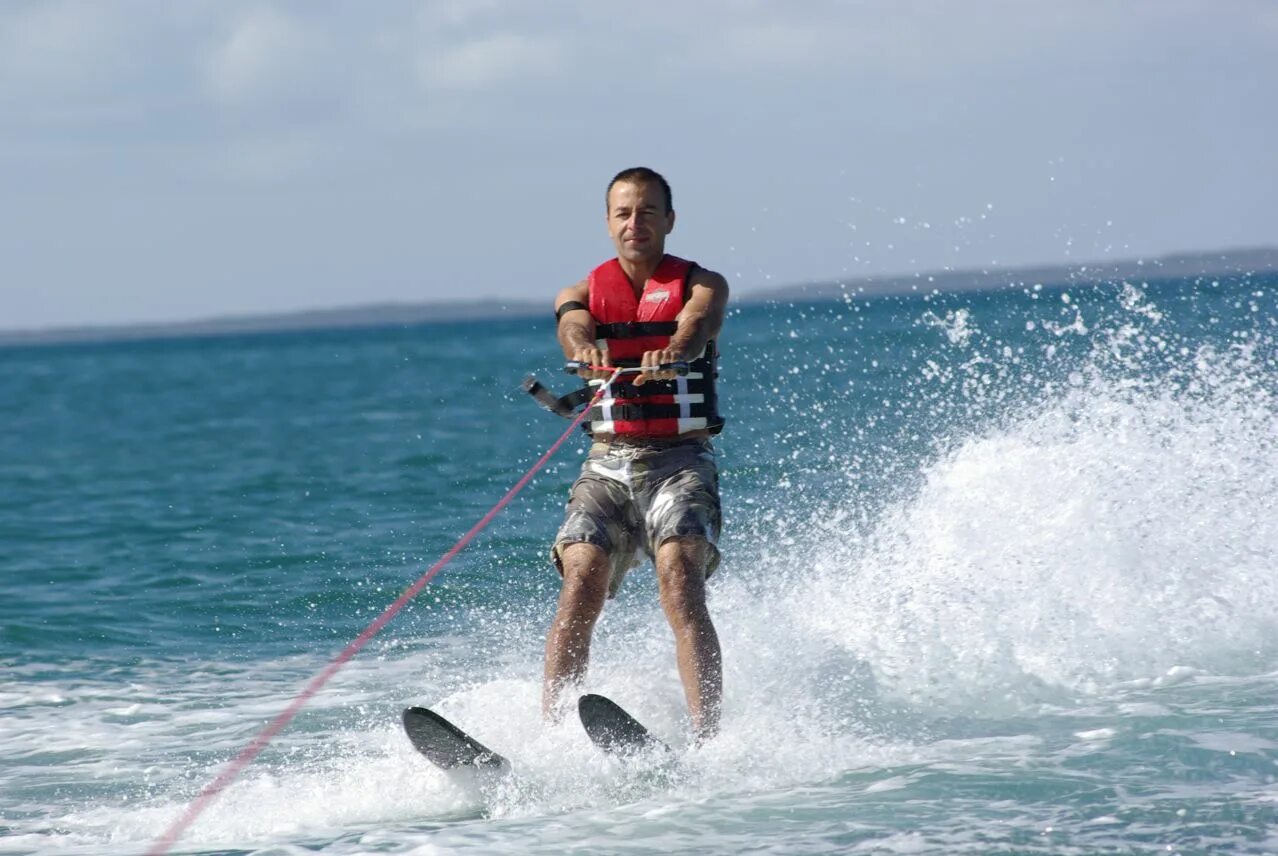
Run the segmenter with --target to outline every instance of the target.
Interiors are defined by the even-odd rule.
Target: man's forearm
[[[583,349],[597,347],[593,336],[593,332],[584,325],[568,321],[564,321],[559,324],[558,338],[565,355],[572,358],[575,353]]]
[[[671,337],[668,348],[680,355],[681,359],[688,360],[696,358],[704,349],[711,336],[711,324],[707,313],[691,316],[686,316],[680,319],[678,327]]]

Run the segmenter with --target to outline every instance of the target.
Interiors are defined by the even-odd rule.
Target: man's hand
[[[642,371],[633,379],[633,384],[638,386],[649,380],[671,380],[678,376],[674,370],[659,371],[655,369],[661,365],[680,361],[684,359],[683,354],[675,349],[667,348],[658,350],[648,351],[643,354],[641,361]]]
[[[599,348],[595,335],[595,321],[586,307],[589,303],[588,281],[582,281],[559,292],[555,300],[556,313],[558,317],[557,336],[566,357],[572,361],[595,366],[612,366],[607,350]],[[613,373],[580,369],[576,373],[585,380],[606,379]]]
[[[571,360],[593,366],[612,366],[608,352],[597,347],[592,346],[575,348],[572,354]],[[584,379],[606,379],[612,376],[612,372],[579,369],[577,374]]]

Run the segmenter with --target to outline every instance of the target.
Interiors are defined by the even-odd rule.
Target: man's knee
[[[702,536],[676,536],[665,539],[658,547],[655,564],[656,564],[659,581],[664,577],[677,581],[685,577],[705,579],[710,549],[709,541]]]
[[[561,574],[566,577],[584,575],[608,566],[608,559],[604,549],[595,544],[585,541],[562,544],[557,551],[556,556]]]
[[[600,546],[586,542],[574,542],[562,546],[557,553],[559,569],[562,576],[565,589],[593,593],[599,588],[606,592],[610,576],[610,567],[607,555]]]
[[[704,609],[706,569],[709,545],[703,537],[678,537],[668,539],[659,547],[656,561],[659,592],[663,605],[668,613],[687,615]]]

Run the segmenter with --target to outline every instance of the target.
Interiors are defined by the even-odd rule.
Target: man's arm
[[[555,311],[558,316],[557,337],[566,358],[592,365],[611,365],[607,352],[598,347],[595,337],[595,320],[587,308],[568,308],[561,313],[560,308],[575,303],[583,307],[588,306],[588,282],[584,280],[575,285],[561,290],[555,298]],[[578,371],[582,378],[607,378],[609,373]]]
[[[693,359],[700,354],[708,342],[719,334],[725,317],[729,291],[728,284],[723,276],[715,272],[698,268],[690,282],[689,297],[676,320],[677,326],[667,348],[644,353],[641,364],[646,367]],[[652,372],[639,375],[634,382],[640,385],[644,379],[672,379],[676,375],[671,372]]]

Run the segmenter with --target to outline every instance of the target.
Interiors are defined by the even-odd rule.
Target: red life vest
[[[615,258],[594,269],[588,277],[589,310],[596,323],[596,340],[607,350],[614,366],[638,366],[644,352],[666,348],[677,327],[676,319],[683,307],[688,280],[697,266],[692,262],[666,254],[637,298],[629,279]],[[690,363],[688,375],[668,381],[649,381],[637,387],[622,377],[612,384],[607,395],[592,408],[586,422],[588,433],[637,436],[674,437],[697,430],[721,431],[724,422],[717,412],[715,343],[711,341]]]

